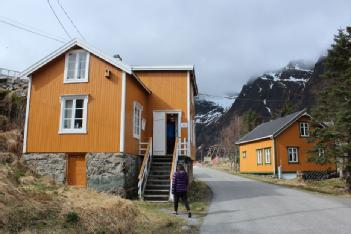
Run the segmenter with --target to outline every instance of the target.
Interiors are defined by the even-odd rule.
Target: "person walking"
[[[188,213],[188,217],[191,218],[191,213],[187,195],[188,183],[188,177],[187,173],[186,173],[183,165],[179,164],[180,165],[177,165],[176,171],[173,176],[172,189],[172,193],[174,197],[174,212],[177,216],[178,212],[178,205],[180,198],[183,202]]]

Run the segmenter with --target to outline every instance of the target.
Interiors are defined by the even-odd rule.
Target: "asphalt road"
[[[351,234],[351,198],[329,196],[287,188],[255,181],[206,168],[198,167],[194,167],[194,173],[197,178],[207,183],[213,191],[213,196],[208,213],[201,228],[201,233],[237,233],[254,234],[258,233],[269,234],[279,233],[328,234]]]

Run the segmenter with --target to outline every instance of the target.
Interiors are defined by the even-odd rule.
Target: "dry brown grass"
[[[88,191],[84,189],[76,189],[72,188],[62,193],[63,203],[62,214],[66,214],[70,212],[77,212],[79,219],[79,224],[81,224],[86,232],[93,233],[99,232],[102,233],[126,233],[131,230],[132,230],[136,220],[140,215],[140,211],[138,207],[130,201],[119,197],[108,194],[95,192],[96,191]]]
[[[15,129],[13,130],[4,132],[0,132],[0,152],[5,152],[20,153],[21,149],[21,133],[19,129]]]
[[[156,205],[127,200],[117,196],[104,193],[100,193],[84,189],[72,188],[56,185],[49,178],[43,177],[39,177],[25,167],[18,159],[16,155],[9,153],[0,153],[0,233],[16,233],[20,232],[31,233],[149,233],[181,233],[180,229],[185,221],[173,216],[172,216],[160,210]]]

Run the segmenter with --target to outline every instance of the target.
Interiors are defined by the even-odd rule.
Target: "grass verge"
[[[166,203],[151,203],[140,201],[134,201],[138,206],[142,208],[143,212],[148,219],[152,219],[152,223],[145,223],[137,228],[137,233],[199,233],[200,226],[203,220],[207,213],[209,204],[211,199],[212,193],[208,186],[203,182],[195,180],[192,184],[191,188],[189,192],[189,198],[190,206],[195,222],[188,222],[188,219],[181,216],[170,215],[173,210],[173,203],[170,202]],[[179,207],[179,213],[186,212],[186,211],[183,205],[181,203]]]
[[[247,178],[263,182],[294,188],[310,191],[326,194],[333,195],[351,195],[345,191],[345,180],[340,178],[335,178],[323,180],[304,180],[294,179],[288,180],[280,179],[276,178],[271,175],[246,174],[233,171],[230,167],[230,163],[225,161],[220,161],[214,165],[207,165],[207,166],[217,170],[223,171],[227,173]]]

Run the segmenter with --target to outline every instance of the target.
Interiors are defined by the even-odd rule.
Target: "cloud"
[[[313,0],[309,1],[296,0],[292,1],[264,0],[220,0],[216,1],[204,0],[161,0],[147,1],[135,0],[123,1],[61,0],[61,2],[89,43],[111,55],[118,53],[126,63],[151,65],[184,64],[195,64],[199,88],[202,93],[221,95],[240,91],[241,87],[253,75],[269,70],[275,70],[285,65],[291,60],[303,59],[316,61],[328,48],[337,29],[346,27],[351,20],[351,1],[344,0],[328,1]],[[61,45],[60,44],[13,28],[0,23],[1,34],[0,41],[0,67],[22,70]],[[54,17],[45,1],[32,1],[13,0],[1,3],[0,16],[11,18],[49,33],[65,38],[64,32]],[[52,0],[53,5],[69,31],[73,36],[79,36],[60,10],[56,2]]]

